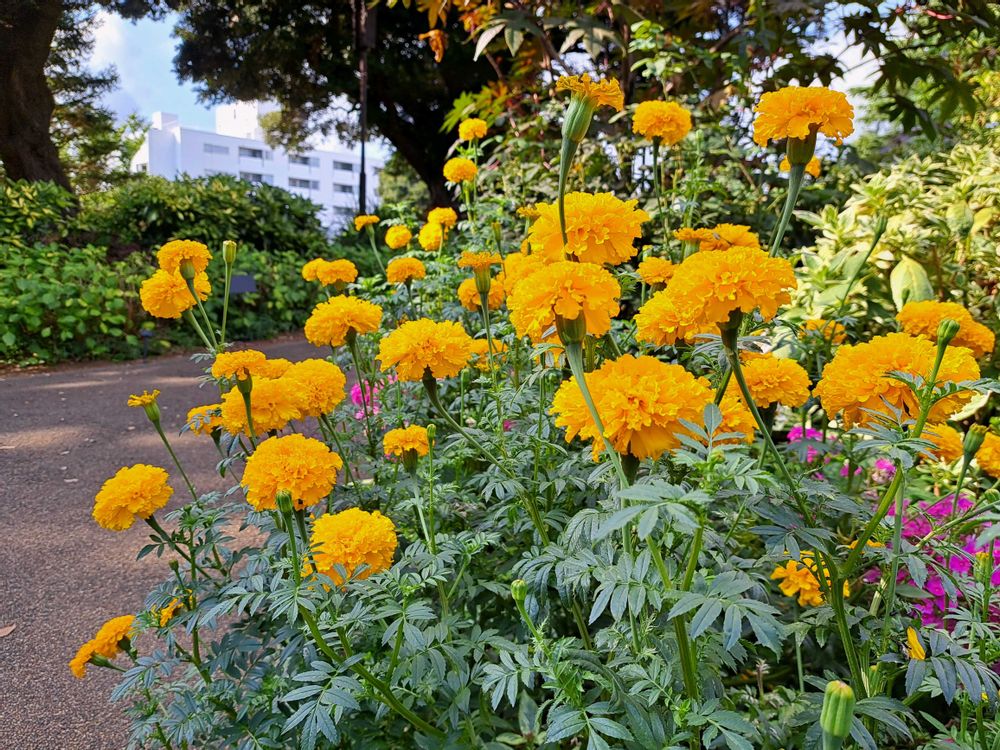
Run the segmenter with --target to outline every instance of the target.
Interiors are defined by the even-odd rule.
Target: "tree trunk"
[[[64,8],[61,0],[6,0],[0,15],[0,96],[0,157],[8,178],[35,181],[52,181],[70,190],[70,184],[50,135],[50,122],[55,102],[45,77],[45,67],[53,38]]]

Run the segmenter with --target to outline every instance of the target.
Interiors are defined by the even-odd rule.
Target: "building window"
[[[353,217],[356,213],[355,209],[349,207],[335,206],[332,210],[334,215],[339,216],[349,216]]]
[[[336,182],[333,186],[334,192],[339,193],[347,193],[352,194],[356,191],[353,185],[337,184]]]
[[[351,172],[355,172],[354,166],[352,163],[340,161],[333,161],[333,167],[335,170],[339,170]]]
[[[229,155],[229,147],[210,143],[203,143],[203,149],[204,153],[208,154]]]
[[[240,179],[252,182],[268,184],[273,184],[273,175],[241,171],[239,174]]]
[[[205,169],[204,171],[206,176],[233,176],[231,172],[223,170]]]
[[[319,157],[314,157],[298,155],[289,155],[289,163],[313,167],[319,167]]]
[[[271,152],[265,152],[263,149],[243,147],[239,147],[239,156],[241,157],[263,159],[269,158]]]
[[[302,179],[291,177],[289,179],[289,186],[295,188],[301,188],[313,190],[319,190],[319,181],[317,180]]]

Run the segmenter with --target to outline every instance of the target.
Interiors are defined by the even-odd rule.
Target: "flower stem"
[[[214,351],[214,347],[207,337],[190,309],[181,314],[195,330],[209,351]]]
[[[371,380],[361,366],[361,357],[357,341],[357,337],[353,330],[348,334],[347,339],[359,384],[362,386],[362,409],[365,419],[366,434],[369,446],[369,453],[374,458],[376,454],[374,435],[371,421],[370,408],[374,401],[374,388]],[[366,398],[363,387],[366,383],[368,387],[368,393]]]
[[[198,498],[197,493],[191,481],[184,470],[180,461],[170,444],[165,434],[159,421],[152,422],[152,423],[160,437],[183,479],[193,499],[197,502]]]
[[[232,271],[232,267],[228,262],[225,267],[225,281],[224,298],[221,331],[221,338],[223,345],[226,340],[226,336],[228,316],[228,311],[231,293]]]
[[[796,201],[802,186],[806,164],[796,164],[791,166],[785,203],[773,236],[771,241],[769,255],[776,256],[791,219]]]

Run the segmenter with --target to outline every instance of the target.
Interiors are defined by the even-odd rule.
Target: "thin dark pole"
[[[355,0],[355,39],[358,56],[359,90],[360,150],[359,199],[359,209],[361,214],[367,213],[367,184],[366,151],[368,136],[368,52],[371,46],[374,28],[365,0]]]

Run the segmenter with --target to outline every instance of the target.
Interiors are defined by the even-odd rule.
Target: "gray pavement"
[[[90,516],[93,498],[102,483],[123,465],[146,462],[172,470],[167,454],[141,409],[126,408],[128,394],[159,388],[164,429],[199,491],[227,486],[214,472],[217,454],[208,438],[177,434],[190,407],[212,401],[212,391],[198,388],[199,367],[185,355],[170,355],[143,362],[74,364],[46,370],[0,374],[0,634],[11,625],[15,630],[0,638],[0,750],[118,750],[126,745],[127,717],[107,699],[117,679],[110,671],[90,666],[86,679],[77,681],[68,670],[68,660],[107,618],[139,611],[149,589],[169,574],[164,562],[151,556],[136,562],[136,554],[146,541],[145,523],[119,533],[102,530]],[[299,337],[254,344],[272,356],[296,360],[324,355]],[[175,478],[173,507],[185,498],[185,487]]]

